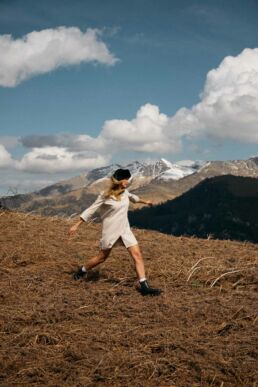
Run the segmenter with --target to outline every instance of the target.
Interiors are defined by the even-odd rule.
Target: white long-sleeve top
[[[127,248],[138,243],[130,227],[128,216],[129,200],[134,203],[139,202],[140,198],[137,195],[130,193],[126,188],[121,195],[121,200],[117,200],[113,195],[108,198],[103,197],[104,191],[100,193],[94,203],[80,214],[80,218],[87,222],[91,219],[93,214],[98,210],[102,221],[102,236],[100,242],[100,248],[103,249],[111,248],[120,237]]]

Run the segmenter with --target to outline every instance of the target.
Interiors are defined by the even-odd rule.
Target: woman
[[[129,200],[135,203],[137,202],[147,204],[151,206],[154,204],[150,201],[146,201],[141,199],[136,195],[129,192],[126,188],[129,182],[131,175],[129,170],[120,168],[115,171],[111,177],[111,183],[109,189],[100,193],[94,203],[80,214],[80,220],[73,226],[69,230],[70,235],[74,234],[82,223],[88,221],[96,210],[100,209],[100,216],[103,224],[102,231],[102,237],[100,241],[100,250],[98,254],[92,258],[74,274],[74,279],[78,280],[86,276],[89,270],[106,260],[116,242],[122,241],[134,260],[136,272],[139,280],[139,290],[142,295],[159,295],[162,290],[150,287],[145,276],[145,271],[143,258],[137,241],[129,225],[128,216]]]

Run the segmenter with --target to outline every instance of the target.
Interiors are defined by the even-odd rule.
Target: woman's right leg
[[[73,274],[73,278],[76,280],[78,280],[82,278],[86,275],[87,271],[98,265],[106,260],[110,253],[112,249],[113,248],[108,248],[110,249],[100,250],[99,253],[95,256],[94,256],[88,260],[88,262],[82,267],[78,269],[78,271]]]
[[[87,271],[100,264],[101,263],[103,263],[108,257],[112,249],[113,248],[108,248],[110,249],[100,250],[99,253],[95,256],[94,256],[88,260],[84,267]]]

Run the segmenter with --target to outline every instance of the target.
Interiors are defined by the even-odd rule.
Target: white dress
[[[139,202],[140,198],[137,195],[130,193],[126,188],[121,195],[121,200],[117,200],[113,195],[105,199],[103,195],[104,191],[101,191],[94,203],[80,214],[80,218],[87,222],[98,209],[99,211],[102,222],[102,236],[99,244],[101,250],[113,247],[120,237],[125,246],[128,247],[132,246],[138,243],[130,227],[128,216],[129,200],[134,203]]]

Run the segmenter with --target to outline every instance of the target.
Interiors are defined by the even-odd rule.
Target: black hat
[[[113,174],[112,176],[117,180],[129,179],[131,176],[131,174],[129,170],[127,169],[117,169]]]

